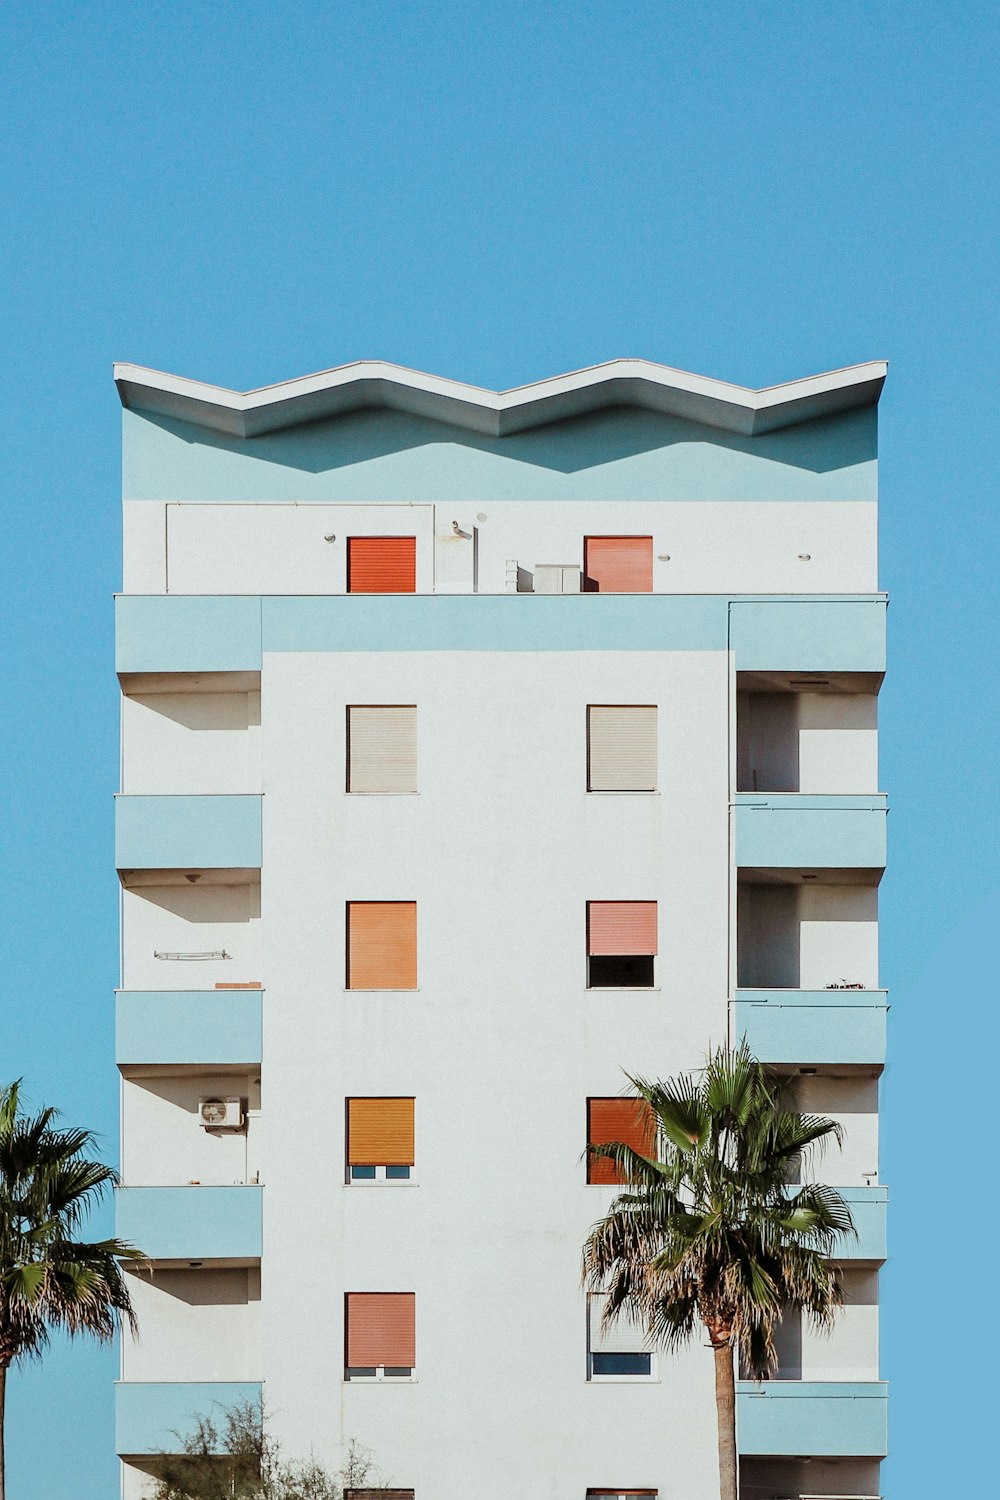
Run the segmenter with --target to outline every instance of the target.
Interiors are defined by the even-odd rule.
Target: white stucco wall
[[[130,1276],[130,1289],[141,1332],[137,1340],[123,1339],[123,1379],[138,1381],[184,1381],[253,1380],[260,1377],[260,1272],[255,1268],[206,1268],[181,1270],[157,1268],[150,1274]]]
[[[122,791],[131,794],[181,794],[200,795],[260,792],[261,788],[260,747],[260,692],[191,692],[141,693],[122,696],[122,712],[128,755],[123,766]]]
[[[673,593],[775,592],[787,593],[860,592],[874,590],[876,507],[864,502],[738,502],[628,501],[606,502],[565,501],[547,506],[528,500],[409,505],[238,504],[126,502],[125,588],[128,592],[168,592],[180,594],[339,594],[346,589],[347,538],[352,535],[414,535],[417,539],[417,592],[468,592],[467,574],[440,547],[435,565],[434,537],[451,538],[453,520],[476,546],[479,592],[503,593],[508,559],[530,572],[544,563],[581,564],[586,535],[632,534],[653,536],[654,591]]]

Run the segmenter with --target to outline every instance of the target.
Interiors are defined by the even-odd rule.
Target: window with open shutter
[[[416,902],[350,902],[347,907],[347,987],[352,990],[415,989],[417,982],[417,923]]]
[[[654,791],[657,785],[657,707],[644,705],[589,705],[588,710],[588,791]]]
[[[416,707],[412,705],[352,705],[347,708],[347,791],[359,794],[400,794],[416,792]]]
[[[616,1097],[612,1098],[592,1098],[588,1100],[588,1147],[618,1142],[629,1146],[641,1155],[654,1156],[656,1139],[655,1118],[646,1100]],[[612,1159],[588,1153],[588,1182],[594,1184],[620,1184],[626,1180]]]
[[[654,964],[657,951],[657,903],[653,901],[592,901],[587,904],[588,983],[590,987],[621,987],[650,988],[654,981]]]
[[[415,593],[416,538],[404,537],[348,537],[348,591],[352,593]]]
[[[602,536],[584,538],[584,592],[652,593],[653,571],[653,539],[649,536]]]
[[[347,1293],[345,1299],[345,1360],[348,1378],[388,1376],[409,1376],[415,1366],[415,1293]]]
[[[347,1100],[347,1155],[349,1180],[353,1182],[409,1180],[414,1162],[414,1099],[410,1097],[356,1097]]]

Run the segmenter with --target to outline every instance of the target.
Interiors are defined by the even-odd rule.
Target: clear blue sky
[[[998,274],[997,107],[999,10],[991,3],[632,3],[460,2],[113,3],[7,4],[0,18],[3,311],[0,470],[6,711],[3,715],[0,1077],[24,1074],[31,1095],[98,1129],[114,1156],[118,1094],[112,1047],[117,905],[111,853],[117,743],[111,596],[119,580],[119,410],[110,372],[115,357],[242,388],[372,356],[499,388],[627,354],[757,386],[880,356],[892,363],[882,407],[882,582],[891,594],[891,674],[883,695],[883,783],[891,794],[891,868],[883,887],[884,977],[892,989],[892,1058],[884,1093],[894,1263],[885,1274],[884,1369],[895,1382],[888,1495],[983,1492],[993,1480],[992,1266],[977,1262],[995,1207],[994,1083],[998,1042],[995,698]],[[16,1375],[8,1404],[12,1500],[105,1500],[115,1494],[110,1353],[57,1350],[43,1371]]]

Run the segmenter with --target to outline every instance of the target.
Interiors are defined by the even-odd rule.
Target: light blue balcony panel
[[[237,1405],[261,1404],[262,1388],[261,1382],[194,1382],[144,1383],[120,1382],[116,1385],[116,1452],[122,1457],[137,1457],[160,1453],[176,1453],[182,1450],[182,1438],[193,1433],[199,1416],[211,1416],[221,1431],[225,1430],[224,1413]]]
[[[838,1189],[850,1210],[855,1225],[856,1237],[845,1237],[835,1251],[835,1259],[847,1261],[863,1261],[880,1265],[887,1257],[887,1241],[886,1228],[888,1189],[883,1186],[866,1187],[842,1187]]]
[[[121,871],[160,869],[260,869],[262,856],[262,800],[259,795],[169,796],[120,796],[116,797],[116,867]]]
[[[116,1233],[139,1248],[154,1262],[235,1261],[247,1263],[260,1260],[262,1248],[262,1189],[258,1186],[207,1186],[126,1187],[116,1190]]]
[[[883,794],[827,796],[791,793],[737,793],[735,813],[736,864],[741,868],[794,869],[861,869],[878,872],[885,868],[887,800]]]
[[[737,1038],[745,1037],[754,1055],[764,1062],[777,1065],[805,1065],[852,1064],[882,1067],[885,1063],[887,998],[886,991],[811,991],[787,989],[738,990],[734,1007],[734,1031]]]
[[[731,608],[731,646],[738,671],[833,673],[858,672],[884,673],[886,662],[886,600],[882,598],[822,600],[788,598],[756,601],[734,601]]]
[[[138,1067],[168,1064],[198,1066],[260,1065],[262,1053],[262,991],[208,991],[118,992],[116,1004],[116,1061],[120,1067]]]
[[[887,1386],[881,1382],[856,1383],[773,1381],[758,1385],[748,1382],[737,1383],[737,1441],[741,1455],[837,1457],[885,1457],[887,1450]]]
[[[146,673],[261,671],[261,601],[259,597],[225,596],[133,596],[117,596],[115,603],[116,637],[116,668],[119,674]]]

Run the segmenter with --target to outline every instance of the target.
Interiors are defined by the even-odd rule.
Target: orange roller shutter
[[[609,537],[586,537],[584,545],[584,591],[636,593],[652,592],[653,568],[652,537],[613,536]]]
[[[410,1098],[383,1098],[352,1098],[348,1100],[348,1165],[414,1166],[414,1100]]]
[[[349,989],[415,989],[417,981],[416,927],[416,902],[353,902],[348,905],[347,967]]]
[[[350,537],[348,541],[348,591],[352,593],[415,593],[415,537]]]
[[[656,1136],[653,1113],[646,1101],[632,1098],[593,1098],[588,1101],[588,1145],[599,1145],[614,1142],[626,1144],[644,1156],[653,1156]],[[620,1184],[625,1180],[612,1160],[605,1158],[590,1158],[588,1162],[588,1183]]]
[[[346,1358],[348,1368],[368,1368],[381,1366],[415,1368],[415,1293],[349,1293],[346,1297]]]
[[[610,955],[619,956],[655,955],[658,951],[657,934],[657,903],[653,901],[592,901],[587,905],[588,953],[592,956]]]

